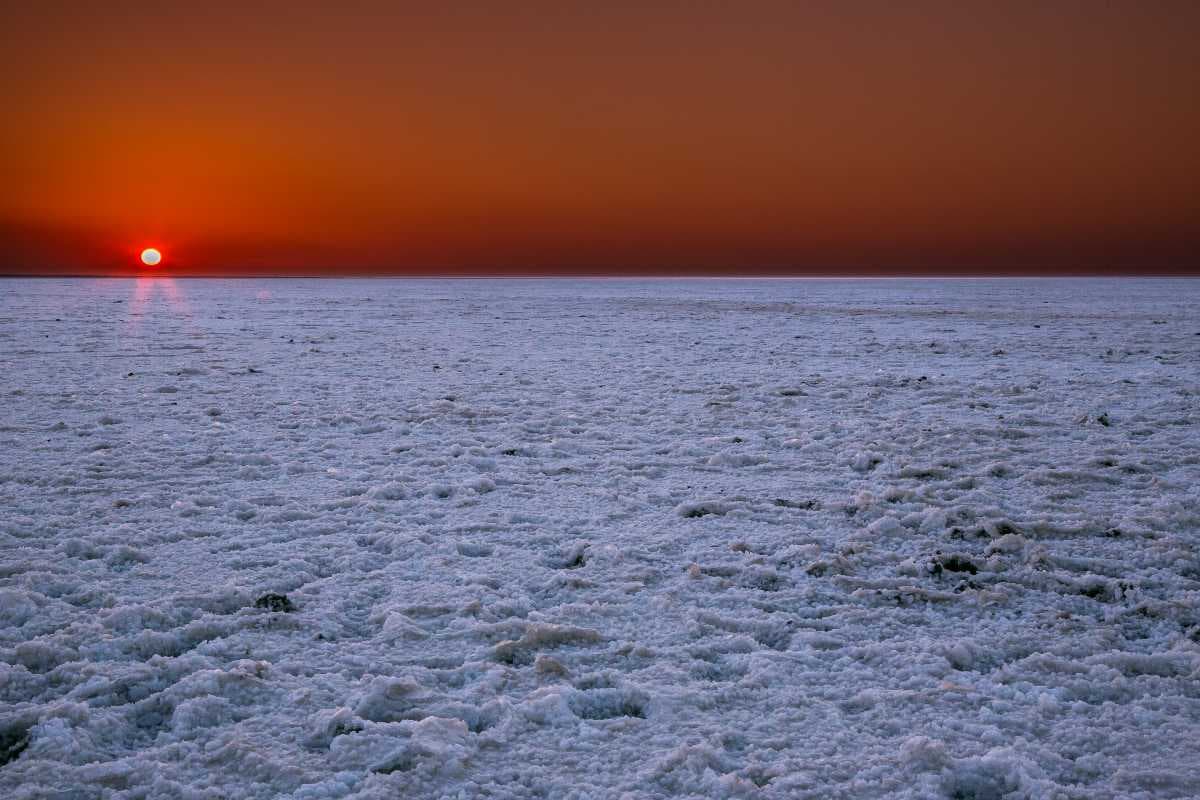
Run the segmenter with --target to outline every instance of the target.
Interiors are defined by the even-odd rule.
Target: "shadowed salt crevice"
[[[604,720],[622,717],[645,719],[648,713],[649,697],[643,692],[633,689],[602,688],[575,692],[568,698],[568,705],[573,713],[585,720]]]

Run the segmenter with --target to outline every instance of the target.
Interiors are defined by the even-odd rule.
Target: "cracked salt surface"
[[[1200,796],[1200,432],[1200,281],[123,281],[5,280],[0,291],[0,786],[12,798],[748,797],[753,798],[1144,798]]]

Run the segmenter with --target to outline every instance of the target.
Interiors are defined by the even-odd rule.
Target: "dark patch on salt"
[[[936,560],[935,565],[952,572],[966,572],[973,575],[978,573],[978,568],[972,560],[964,556],[955,554],[945,556],[941,556]]]
[[[256,608],[265,609],[274,612],[291,612],[295,610],[295,606],[286,595],[273,593],[267,593],[258,598],[254,604]]]
[[[775,498],[773,504],[778,507],[783,507],[804,510],[817,510],[820,506],[819,501],[813,499],[802,501],[793,501],[782,498]]]
[[[30,741],[28,730],[22,727],[14,727],[0,732],[0,766],[4,766],[18,758],[27,747]]]

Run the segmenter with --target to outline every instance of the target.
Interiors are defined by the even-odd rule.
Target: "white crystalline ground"
[[[1200,795],[1200,281],[119,281],[0,281],[0,762],[0,790],[10,798],[715,798],[1168,798]],[[254,607],[265,593],[287,594],[292,612]]]

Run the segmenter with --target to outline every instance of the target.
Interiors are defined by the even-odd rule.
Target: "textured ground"
[[[0,291],[0,790],[12,798],[438,798],[1168,798],[1200,795],[1200,281],[775,282],[5,281]]]

